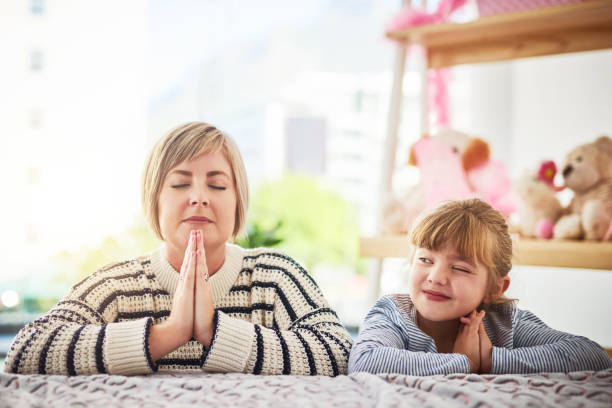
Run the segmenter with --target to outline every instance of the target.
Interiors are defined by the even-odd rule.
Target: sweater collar
[[[213,302],[215,305],[224,297],[228,294],[230,289],[236,280],[241,270],[244,254],[244,250],[239,246],[232,244],[226,244],[225,251],[225,261],[219,270],[209,278],[209,282],[211,289]],[[165,256],[164,246],[163,245],[151,254],[151,268],[158,278],[161,286],[172,296],[176,290],[179,280],[179,273],[170,265]]]

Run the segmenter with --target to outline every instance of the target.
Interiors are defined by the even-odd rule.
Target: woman
[[[146,162],[143,177],[143,207],[153,229],[165,245],[150,255],[104,267],[74,286],[65,298],[46,314],[22,329],[15,338],[6,359],[5,370],[9,372],[77,375],[99,373],[128,375],[149,373],[162,369],[200,368],[209,372],[238,372],[260,374],[334,375],[345,374],[352,340],[308,273],[290,257],[271,249],[243,249],[226,241],[238,235],[244,227],[248,202],[247,178],[242,158],[233,140],[214,127],[205,123],[187,123],[173,130],[156,144]]]

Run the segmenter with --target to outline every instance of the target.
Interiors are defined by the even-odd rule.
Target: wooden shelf
[[[489,16],[468,23],[436,24],[418,27],[406,30],[388,32],[387,37],[401,41],[423,44],[427,48],[428,67],[435,68],[462,64],[498,61],[529,57],[612,48],[612,0],[590,0],[585,2],[538,8],[522,12]]]
[[[591,242],[585,241],[520,239],[516,245],[516,256],[513,262],[518,265],[532,265],[576,268],[612,270],[612,242]],[[384,258],[389,257],[408,257],[409,239],[405,236],[398,235],[364,238],[360,238],[360,255],[364,257]]]

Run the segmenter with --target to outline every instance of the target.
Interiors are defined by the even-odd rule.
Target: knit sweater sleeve
[[[203,367],[206,371],[229,372],[240,372],[258,374],[322,375],[333,376],[346,373],[349,352],[352,344],[352,339],[333,310],[329,306],[317,284],[303,268],[290,258],[280,254],[269,254],[256,265],[250,293],[253,314],[268,310],[272,318],[254,323],[230,316],[222,311],[217,311],[215,318],[215,333]],[[264,292],[262,288],[272,289],[274,292]],[[275,293],[271,297],[265,293]]]
[[[588,370],[601,370],[612,367],[612,363],[606,352],[596,343],[586,338],[555,330],[549,327],[536,316],[528,311],[516,309],[513,321],[513,348],[493,347],[492,356],[492,374],[518,373],[517,374],[545,372],[564,372]]]
[[[98,271],[71,288],[68,294],[48,312],[20,330],[12,343],[5,362],[5,371],[26,374],[38,373],[45,374],[80,375],[85,374],[104,373],[126,375],[150,373],[156,369],[150,357],[148,346],[148,335],[152,321],[150,317],[120,322],[116,322],[118,314],[117,298],[122,295],[112,278],[113,268]]]
[[[368,372],[373,374],[386,373],[392,373],[412,375],[428,375],[458,373],[470,373],[469,361],[464,354],[451,354],[437,353],[430,338],[425,334],[411,321],[406,321],[398,311],[397,307],[390,297],[382,297],[366,316],[363,329],[360,333],[350,354],[349,365],[349,373],[358,372]]]

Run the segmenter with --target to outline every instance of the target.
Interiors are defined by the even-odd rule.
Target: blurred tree
[[[279,230],[282,225],[282,221],[278,221],[271,229],[265,229],[256,223],[251,224],[247,229],[247,235],[243,238],[236,241],[235,243],[244,248],[251,248],[266,247],[268,248],[276,246],[284,240],[279,234]]]
[[[304,263],[309,270],[317,263],[322,262],[333,264],[346,264],[358,267],[358,227],[353,208],[335,191],[324,188],[312,177],[301,175],[286,175],[280,181],[261,184],[254,193],[248,219],[259,228],[270,229],[278,225],[278,232],[284,239],[279,248]],[[283,224],[277,225],[280,219]]]

